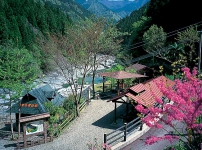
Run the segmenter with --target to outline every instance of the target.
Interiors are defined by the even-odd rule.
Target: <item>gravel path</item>
[[[85,110],[81,113],[80,117],[75,120],[59,137],[52,142],[33,147],[27,148],[30,150],[34,150],[38,149],[43,150],[88,150],[87,143],[92,142],[93,142],[96,137],[98,142],[98,143],[102,144],[103,142],[103,137],[104,133],[108,133],[116,128],[121,124],[119,124],[115,126],[112,124],[114,120],[114,103],[110,102],[108,102],[105,100],[92,100]],[[118,104],[117,109],[117,113],[121,113],[121,110],[124,108]]]

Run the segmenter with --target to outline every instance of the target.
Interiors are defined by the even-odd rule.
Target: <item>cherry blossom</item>
[[[202,130],[202,122],[201,118],[202,112],[202,81],[197,78],[197,71],[195,67],[191,73],[190,68],[183,68],[182,71],[184,73],[184,77],[181,79],[175,79],[175,85],[171,87],[166,84],[165,81],[155,81],[156,84],[165,97],[171,102],[165,104],[161,99],[154,97],[156,98],[156,102],[162,105],[162,107],[144,107],[139,103],[135,108],[144,116],[142,119],[143,122],[150,127],[158,128],[160,129],[164,128],[163,124],[167,125],[173,128],[176,133],[178,133],[177,137],[173,135],[166,135],[162,137],[157,137],[153,136],[146,138],[146,144],[152,144],[162,140],[168,140],[171,142],[177,138],[185,143],[189,143],[187,145],[192,148],[195,149],[199,147],[201,141],[199,141]],[[189,131],[187,137],[185,133],[181,134],[176,128],[175,123],[173,123],[177,121],[184,123],[188,132]],[[155,92],[154,94],[151,96],[155,96]],[[185,138],[180,138],[183,136]]]

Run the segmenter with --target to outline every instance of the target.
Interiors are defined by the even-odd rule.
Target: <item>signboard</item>
[[[38,107],[38,104],[31,104],[23,103],[19,105],[22,107],[36,107],[34,108]]]
[[[26,124],[26,135],[34,134],[39,132],[43,132],[44,128],[43,127],[43,122],[45,121],[41,120],[37,120],[39,121],[35,121],[27,123]]]

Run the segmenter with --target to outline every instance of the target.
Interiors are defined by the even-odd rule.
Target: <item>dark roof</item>
[[[58,93],[54,93],[56,94],[52,100],[51,100],[54,105],[56,106],[60,106],[63,102],[65,99],[65,97],[64,97]]]
[[[135,69],[137,71],[141,70],[145,68],[149,68],[146,66],[141,64],[135,63],[137,64],[133,64],[133,65],[126,68],[126,70],[133,69]]]
[[[21,114],[37,114],[46,113],[47,111],[44,105],[45,102],[49,102],[50,100],[48,99],[51,99],[51,101],[54,105],[58,106],[62,104],[65,98],[66,97],[64,97],[52,89],[50,85],[45,85],[45,86],[34,89],[29,92],[28,91],[28,96],[27,94],[23,96],[22,100],[19,100],[21,101],[17,103],[12,106],[12,113],[18,113],[19,109],[20,102],[21,104]]]
[[[117,79],[124,79],[131,78],[135,78],[148,77],[140,74],[132,73],[131,73],[124,71],[117,71],[115,72],[106,72],[100,73],[100,76],[105,76]]]
[[[23,114],[37,114],[46,113],[47,111],[44,106],[43,104],[46,102],[48,101],[44,101],[44,103],[42,104],[38,102],[36,98],[35,100],[34,100],[27,102],[22,103],[20,104],[25,106],[25,107],[22,106],[20,111],[22,115]],[[19,112],[19,108],[20,102],[16,103],[12,106],[12,113],[17,113]],[[30,105],[33,104],[33,107],[26,107],[29,105]],[[34,106],[36,105],[37,107]]]
[[[53,98],[55,94],[55,90],[51,88],[51,86],[47,84],[47,85],[40,87],[40,88],[45,94],[47,98]]]
[[[126,70],[135,69],[136,72],[137,70],[137,72],[141,70],[147,69],[151,70],[152,69],[147,66],[141,64],[135,63],[137,64],[134,64],[126,68]]]

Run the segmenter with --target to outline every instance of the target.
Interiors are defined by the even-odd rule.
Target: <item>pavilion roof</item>
[[[141,70],[145,68],[149,68],[146,66],[141,64],[135,63],[137,64],[134,64],[126,68],[126,70],[133,69],[135,69],[137,71]]]
[[[161,98],[163,97],[163,93],[160,90],[156,84],[156,83],[160,82],[164,82],[163,83],[170,87],[174,86],[175,82],[169,79],[168,80],[165,76],[162,76],[155,78],[133,86],[125,93],[122,95],[120,96],[125,96],[129,97],[133,100],[140,104],[145,105],[143,106],[149,107],[154,106],[154,105],[156,102],[156,98]],[[108,101],[114,101],[119,99],[121,97],[119,96],[116,97]]]
[[[117,79],[121,79],[134,78],[138,78],[147,77],[147,76],[139,74],[126,72],[127,71],[117,71],[115,72],[106,72],[100,73],[100,76],[104,76],[113,78]]]

